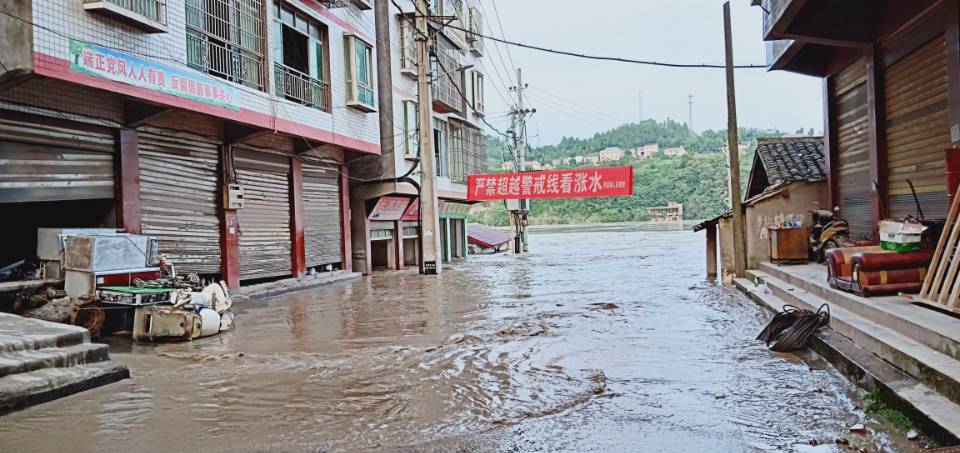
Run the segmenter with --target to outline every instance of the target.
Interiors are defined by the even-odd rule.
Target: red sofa
[[[922,250],[914,252],[900,253],[883,250],[878,246],[830,249],[825,253],[828,269],[828,282],[832,288],[848,291],[864,297],[873,295],[903,292],[916,292],[920,290],[933,254],[932,250]]]

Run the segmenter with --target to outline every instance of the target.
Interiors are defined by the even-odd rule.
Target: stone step
[[[944,360],[953,360],[916,343],[909,344],[909,340],[891,331],[880,332],[875,324],[858,317],[840,307],[832,313],[831,328],[818,330],[811,342],[811,347],[857,384],[870,391],[878,390],[886,403],[906,413],[924,432],[946,445],[956,444],[960,438],[960,405],[862,346],[865,336],[861,336],[860,340],[848,338],[841,330],[849,332],[856,327],[868,329],[877,337],[881,337],[904,348],[928,349],[922,355],[929,357],[939,356]],[[792,297],[786,300],[773,293],[761,294],[752,279],[743,278],[734,280],[735,285],[757,303],[773,312],[781,311],[785,303],[815,310],[818,306],[816,299]],[[771,277],[768,287],[776,277]]]
[[[35,319],[26,318],[6,313],[0,313],[0,353],[7,352],[33,350],[45,348],[66,347],[90,342],[89,332],[82,327],[56,323]]]
[[[0,378],[13,374],[28,372],[45,368],[61,368],[109,360],[109,348],[106,344],[84,343],[61,348],[47,348],[6,352],[0,353]]]
[[[23,373],[13,374],[0,378],[0,414],[6,413],[66,396],[121,380],[129,377],[129,371],[125,365],[109,362],[100,362],[90,364],[61,368],[46,368]]]
[[[865,318],[841,306],[761,271],[753,273],[764,280],[777,298],[789,304],[816,311],[824,302],[830,304],[832,316],[830,326],[833,330],[850,339],[858,346],[874,354],[893,365],[915,379],[954,402],[960,403],[960,361],[933,349],[884,325]]]
[[[841,307],[861,317],[882,325],[926,346],[956,359],[960,359],[960,319],[934,310],[906,298],[897,296],[862,298],[853,294],[833,289],[826,284],[826,266],[816,266],[813,273],[800,270],[805,267],[789,266],[780,266],[765,262],[760,264],[760,272],[770,275],[811,293],[829,302],[832,307]],[[755,271],[750,274],[755,276]]]

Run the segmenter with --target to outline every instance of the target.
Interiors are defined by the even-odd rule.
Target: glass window
[[[345,40],[345,47],[348,105],[367,111],[372,111],[374,107],[375,97],[373,86],[373,50],[370,45],[353,35],[346,35]]]

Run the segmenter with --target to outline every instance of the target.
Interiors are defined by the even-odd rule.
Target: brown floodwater
[[[658,231],[634,225],[535,229],[529,256],[476,256],[448,267],[440,277],[423,277],[411,272],[384,273],[350,282],[237,306],[236,330],[213,338],[178,344],[143,345],[112,337],[112,358],[130,365],[131,379],[0,417],[0,452],[114,451],[593,451],[792,451],[809,449],[810,440],[829,452],[838,437],[873,451],[911,450],[901,434],[862,414],[858,393],[844,377],[815,357],[774,354],[752,340],[770,316],[738,293],[703,280],[703,237],[686,231]],[[848,427],[864,419],[874,434],[867,436],[849,434]]]

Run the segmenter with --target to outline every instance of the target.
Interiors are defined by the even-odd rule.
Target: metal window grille
[[[469,17],[469,27],[467,27],[470,31],[466,37],[470,50],[475,53],[483,55],[484,47],[484,42],[481,36],[484,31],[484,20],[481,12],[475,7],[471,7]]]
[[[465,183],[468,175],[483,173],[486,167],[487,156],[485,136],[481,130],[474,127],[467,123],[453,120],[448,123],[448,148],[449,176],[452,181]]]
[[[458,70],[460,66],[460,52],[447,40],[437,37],[434,41],[434,54],[432,71],[434,75],[432,86],[432,96],[434,100],[445,104],[454,110],[460,111],[464,102],[463,98],[466,94],[463,89],[463,82],[462,71]]]
[[[187,57],[188,65],[193,68],[221,78],[262,90],[265,89],[265,30],[264,9],[263,0],[186,0]]]
[[[417,70],[416,66],[417,54],[416,42],[414,38],[415,34],[411,22],[413,17],[400,17],[400,64],[401,70],[415,75]]]
[[[457,121],[451,120],[448,124],[448,150],[449,172],[449,177],[452,181],[459,182],[466,182],[464,162],[464,127]]]

